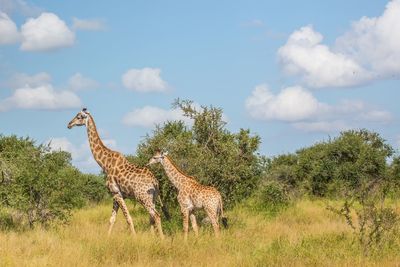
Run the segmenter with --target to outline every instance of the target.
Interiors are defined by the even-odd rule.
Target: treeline
[[[374,181],[385,184],[389,190],[393,193],[397,192],[400,179],[400,160],[398,156],[395,156],[395,151],[379,134],[363,129],[361,130],[351,130],[343,132],[337,137],[318,143],[307,148],[301,149],[291,154],[281,155],[272,159],[265,179],[281,182],[290,192],[296,192],[301,195],[307,194],[309,196],[341,198],[359,191],[367,185]]]
[[[242,129],[237,133],[233,133],[226,129],[223,119],[223,109],[203,106],[196,109],[192,102],[178,99],[173,106],[182,110],[184,115],[192,119],[193,125],[187,126],[182,122],[170,122],[158,127],[139,144],[136,156],[130,156],[131,161],[143,166],[152,156],[155,150],[160,149],[167,151],[180,168],[197,179],[204,184],[213,185],[220,190],[228,207],[232,207],[237,203],[251,196],[259,205],[273,208],[277,205],[285,205],[291,199],[305,196],[314,197],[345,198],[363,191],[372,183],[384,188],[385,194],[390,193],[393,197],[399,192],[400,178],[400,159],[393,148],[378,134],[365,129],[344,131],[339,136],[318,143],[290,154],[281,155],[271,158],[260,155],[258,151],[261,140],[259,136],[253,133],[248,129]],[[161,184],[164,201],[172,203],[176,202],[176,191],[167,180],[162,167],[151,167]]]

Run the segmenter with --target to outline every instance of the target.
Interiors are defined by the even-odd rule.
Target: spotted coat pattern
[[[194,210],[204,208],[211,222],[216,236],[219,236],[220,229],[219,224],[219,216],[223,217],[223,208],[222,197],[218,190],[213,187],[204,185],[201,184],[192,177],[185,174],[175,165],[171,159],[160,151],[156,151],[155,155],[150,160],[148,164],[150,165],[158,162],[161,163],[169,179],[178,191],[178,197],[177,197],[183,217],[184,238],[187,239],[189,225],[189,217],[196,236],[198,235],[198,229]]]
[[[126,198],[133,198],[143,205],[150,215],[151,230],[154,231],[154,223],[156,226],[160,237],[163,238],[163,234],[160,215],[155,208],[155,202],[157,198],[161,201],[159,194],[159,183],[149,169],[138,167],[128,161],[121,153],[112,150],[106,147],[101,140],[98,134],[94,120],[90,113],[84,109],[75,116],[68,125],[68,128],[85,125],[87,129],[87,133],[91,150],[94,158],[107,176],[106,185],[108,189],[113,196],[113,208],[111,217],[109,223],[109,227],[108,234],[110,235],[115,222],[118,209],[121,208],[132,234],[136,234],[132,220],[124,200]]]

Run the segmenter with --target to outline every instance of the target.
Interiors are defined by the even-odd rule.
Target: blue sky
[[[290,152],[336,135],[342,130],[367,128],[378,132],[397,149],[400,143],[399,108],[400,50],[400,0],[383,1],[120,1],[113,3],[106,1],[44,1],[0,0],[0,133],[33,137],[39,144],[51,141],[54,149],[63,149],[72,153],[73,163],[85,172],[100,172],[90,154],[85,130],[81,128],[66,129],[67,122],[83,107],[87,107],[94,117],[102,137],[109,146],[124,153],[133,154],[146,133],[151,133],[156,123],[182,118],[181,113],[170,109],[174,98],[190,99],[201,105],[213,105],[223,108],[229,130],[248,128],[263,138],[260,153],[270,156]]]

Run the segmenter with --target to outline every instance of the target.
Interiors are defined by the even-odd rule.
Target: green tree
[[[53,221],[58,221],[63,222],[67,221],[73,208],[83,206],[88,199],[85,194],[85,191],[89,190],[88,181],[96,181],[92,178],[82,174],[75,168],[71,164],[71,157],[69,153],[61,151],[50,151],[49,147],[45,145],[36,145],[32,139],[28,138],[19,138],[15,136],[0,136],[0,202],[2,207],[14,212],[21,214],[22,218],[31,227],[38,223],[47,226]]]
[[[280,181],[292,188],[303,190],[312,195],[318,196],[337,195],[348,190],[346,189],[359,190],[362,185],[378,177],[387,177],[388,166],[387,161],[393,154],[393,148],[389,145],[376,133],[363,129],[364,130],[342,132],[338,137],[324,142],[318,143],[310,147],[299,150],[296,153],[277,157],[272,160],[271,167],[266,179],[275,179]]]
[[[214,186],[221,192],[225,203],[228,207],[252,194],[257,186],[262,173],[265,167],[265,158],[260,158],[257,152],[260,142],[259,136],[251,134],[249,130],[240,129],[239,133],[232,133],[225,128],[226,124],[223,120],[223,111],[219,108],[203,106],[197,110],[191,101],[177,99],[173,106],[182,110],[185,116],[193,120],[193,125],[189,128],[181,121],[168,122],[161,126],[156,127],[152,135],[148,135],[139,146],[136,157],[130,157],[131,160],[140,165],[147,163],[157,149],[168,151],[171,157],[184,172],[194,177],[203,184]],[[160,181],[162,194],[164,201],[175,202],[176,193],[160,166],[152,167],[155,174]]]

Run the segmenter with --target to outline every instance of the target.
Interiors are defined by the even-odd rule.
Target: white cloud
[[[2,11],[10,15],[10,14],[14,13],[18,13],[24,16],[36,16],[40,14],[43,10],[40,8],[34,5],[30,4],[25,1],[21,0],[0,0],[0,6]]]
[[[138,126],[150,128],[158,124],[161,124],[168,121],[180,120],[184,121],[188,125],[192,124],[189,118],[183,116],[183,114],[180,110],[176,109],[167,110],[156,107],[150,106],[144,106],[146,107],[136,109],[131,112],[127,113],[123,118],[122,122],[126,125],[131,126]]]
[[[51,138],[44,143],[49,144],[51,151],[65,151],[71,153],[72,158],[77,158],[81,157],[82,151],[74,145],[65,137],[60,137],[62,138]]]
[[[393,0],[388,3],[384,12],[381,16],[371,18],[363,17],[358,21],[354,22],[350,30],[342,36],[337,39],[336,46],[341,51],[362,64],[369,67],[375,74],[381,78],[400,74],[400,36],[399,32],[400,24],[400,0]]]
[[[22,39],[21,50],[28,51],[46,51],[58,49],[64,47],[72,46],[75,41],[75,34],[68,27],[63,20],[62,20],[56,15],[52,13],[43,13],[36,19],[32,18],[28,19],[26,23],[22,25],[21,29]]]
[[[163,124],[168,121],[183,121],[187,126],[191,126],[193,124],[193,120],[185,116],[180,109],[163,109],[158,107],[150,106],[143,106],[145,107],[135,109],[124,116],[122,120],[123,124],[130,126],[138,126],[147,128],[151,128],[157,125]],[[197,112],[201,112],[203,109],[198,103],[194,102],[192,106]],[[224,114],[222,114],[222,120],[227,123],[230,119]]]
[[[72,164],[76,167],[83,172],[90,173],[100,173],[100,167],[94,159],[91,153],[89,145],[87,141],[78,146],[73,144],[65,137],[57,137],[49,139],[45,143],[50,145],[50,151],[65,151],[71,153],[72,160]]]
[[[0,102],[0,111],[5,111],[13,109],[25,109],[48,110],[56,110],[61,109],[76,108],[81,106],[81,102],[78,96],[72,92],[68,91],[57,91],[53,89],[52,85],[48,84],[36,87],[32,87],[28,86],[21,88],[15,90],[13,95],[5,99]]]
[[[266,85],[258,85],[253,91],[251,96],[247,98],[245,105],[248,111],[252,117],[260,119],[271,120],[294,121],[302,120],[314,115],[319,109],[323,108],[323,105],[317,101],[311,93],[301,87],[290,87],[283,90],[275,96]]]
[[[72,28],[76,30],[96,31],[98,31],[105,30],[106,28],[104,21],[100,19],[83,19],[73,18],[73,24]]]
[[[50,144],[51,151],[66,151],[71,153],[73,165],[80,169],[82,172],[89,173],[98,173],[102,170],[94,159],[90,149],[89,143],[87,140],[80,145],[76,145],[72,143],[65,137],[55,137],[50,139],[45,142],[46,144]],[[113,139],[102,139],[103,143],[107,146],[112,149],[116,149],[117,145],[116,141]]]
[[[380,110],[373,106],[362,101],[356,100],[343,100],[335,106],[331,106],[328,110],[330,114],[338,116],[342,116],[351,114],[353,120],[358,121],[373,122],[388,123],[393,120],[393,115],[389,112],[384,110]],[[327,118],[328,114],[322,114]]]
[[[14,89],[21,88],[26,86],[35,87],[43,85],[48,84],[51,82],[51,77],[48,73],[44,72],[40,72],[40,73],[34,75],[30,75],[23,73],[17,73],[13,75],[7,83],[7,87],[8,86]]]
[[[0,12],[0,45],[4,45],[17,43],[20,39],[20,35],[17,28],[16,24],[12,21],[6,13]]]
[[[259,85],[253,91],[251,95],[247,98],[245,103],[246,109],[250,116],[258,120],[273,121],[271,120],[288,122],[296,128],[306,131],[312,131],[333,132],[348,129],[357,125],[371,122],[378,123],[388,123],[392,121],[393,117],[388,111],[381,110],[362,101],[347,100],[343,100],[337,104],[332,105],[318,101],[311,92],[299,86],[286,88],[277,94],[273,94],[266,85]]]
[[[354,60],[340,53],[333,52],[328,46],[320,44],[323,38],[321,34],[315,32],[311,26],[306,26],[291,34],[286,44],[278,50],[278,56],[285,72],[290,75],[299,75],[307,85],[315,88],[326,87],[335,87],[352,86],[363,83],[369,79],[371,75]]]
[[[166,82],[161,78],[160,73],[161,75],[161,70],[157,68],[144,68],[142,69],[131,69],[126,72],[122,77],[122,82],[124,86],[128,89],[141,92],[163,92],[167,90],[168,86]]]
[[[370,110],[360,115],[360,119],[367,121],[376,122],[381,122],[386,123],[390,122],[393,118],[392,114],[389,112],[381,110]]]
[[[363,17],[358,21],[353,23],[351,29],[342,36],[337,38],[335,46],[331,47],[321,44],[323,38],[322,34],[317,32],[310,26],[306,26],[292,33],[285,45],[278,50],[279,59],[285,72],[290,75],[295,75],[301,77],[304,83],[313,88],[332,87],[342,87],[355,86],[373,81],[377,79],[389,78],[393,76],[400,75],[400,36],[397,31],[400,26],[400,0],[393,0],[388,3],[382,16],[373,18]]]
[[[92,79],[85,77],[80,73],[76,73],[72,76],[71,76],[68,82],[68,88],[73,90],[76,91],[82,90],[91,89],[95,88],[99,86],[99,83]]]

